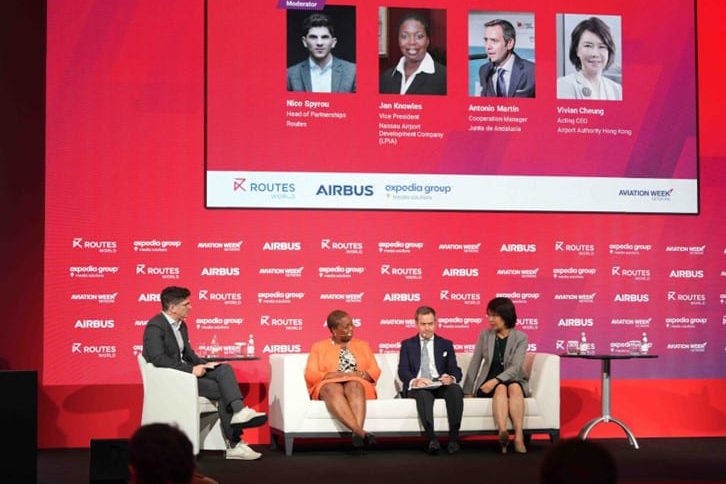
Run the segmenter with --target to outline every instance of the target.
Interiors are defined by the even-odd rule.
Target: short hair
[[[506,43],[507,42],[512,39],[516,43],[516,31],[512,23],[506,20],[502,19],[496,19],[488,21],[484,25],[485,27],[489,27],[500,26],[503,31],[503,37]]]
[[[325,27],[330,31],[331,36],[335,36],[334,28],[334,24],[332,19],[329,15],[321,13],[314,13],[305,18],[303,22],[302,27],[303,36],[307,36],[311,28],[318,27]]]
[[[421,14],[417,12],[410,12],[403,15],[398,22],[398,26],[399,32],[401,27],[406,21],[413,20],[418,22],[422,24],[425,30],[427,38],[431,38],[430,31],[430,25],[427,19]]]
[[[592,441],[577,438],[563,440],[548,449],[542,461],[540,469],[540,484],[577,484],[581,483],[596,484],[615,484],[618,480],[618,474],[615,460],[608,450]]]
[[[160,295],[160,299],[162,307],[162,310],[166,310],[172,305],[177,304],[186,299],[190,297],[191,293],[189,289],[182,287],[170,286],[163,289]]]
[[[415,316],[415,321],[418,322],[419,316],[425,315],[428,314],[432,314],[436,319],[436,313],[434,309],[428,306],[421,306],[416,309]]]
[[[129,465],[134,468],[138,482],[145,484],[179,484],[191,482],[195,468],[195,463],[192,444],[187,436],[177,428],[163,423],[155,423],[142,426],[134,432],[129,442]]]
[[[327,325],[330,330],[334,330],[339,324],[342,319],[346,317],[350,317],[348,313],[344,311],[340,310],[333,310],[328,316],[326,321]]]
[[[569,53],[569,58],[571,62],[578,71],[582,69],[582,64],[577,54],[580,38],[585,31],[589,31],[600,37],[605,44],[609,53],[605,70],[609,68],[613,63],[616,50],[615,44],[609,26],[603,21],[595,16],[582,21],[574,28],[571,34],[571,43]]]
[[[489,301],[487,308],[487,314],[499,316],[503,319],[507,328],[512,328],[516,325],[517,317],[514,305],[511,299],[504,297],[498,297]]]

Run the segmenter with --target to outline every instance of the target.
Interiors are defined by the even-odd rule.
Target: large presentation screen
[[[206,206],[210,208],[325,208],[348,209],[553,211],[653,213],[698,213],[698,177],[695,46],[695,1],[674,0],[665,5],[651,0],[595,2],[519,0],[500,5],[470,0],[451,2],[394,2],[299,0],[206,0],[206,116]]]

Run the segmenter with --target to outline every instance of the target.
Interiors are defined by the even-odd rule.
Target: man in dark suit
[[[310,54],[306,59],[292,66],[287,69],[287,90],[305,92],[354,93],[356,89],[356,65],[332,55],[332,51],[337,43],[332,20],[327,14],[316,13],[307,17],[303,23],[303,30],[302,43]]]
[[[172,286],[163,289],[160,296],[162,311],[148,321],[143,338],[143,355],[146,361],[158,367],[170,368],[194,374],[197,378],[199,395],[219,401],[218,408],[222,427],[230,446],[226,452],[226,459],[252,460],[260,459],[261,455],[246,445],[240,436],[241,427],[249,427],[263,424],[266,419],[266,415],[243,405],[243,398],[235,374],[229,365],[209,362],[199,357],[191,347],[185,320],[191,308],[190,291],[185,288]]]
[[[481,66],[479,73],[482,97],[535,97],[535,64],[520,57],[514,51],[516,43],[516,32],[512,24],[508,20],[496,19],[486,23],[484,41],[489,62]]]
[[[403,386],[403,396],[416,399],[418,414],[429,441],[427,451],[432,455],[440,453],[441,447],[435,436],[433,409],[435,398],[444,398],[446,403],[449,433],[448,453],[453,454],[459,450],[459,432],[463,411],[463,391],[458,383],[462,377],[462,373],[457,364],[453,342],[435,335],[436,323],[436,313],[431,307],[421,306],[416,310],[415,318],[418,331],[417,335],[402,342],[399,359],[398,374]]]

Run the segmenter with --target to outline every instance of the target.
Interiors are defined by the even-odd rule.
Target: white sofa
[[[271,432],[271,446],[277,446],[277,438],[283,438],[286,456],[292,455],[294,438],[307,438],[343,437],[351,434],[346,428],[330,415],[322,401],[310,400],[304,377],[307,354],[270,355],[269,421]],[[397,376],[398,354],[375,354],[382,372],[377,384],[378,399],[368,401],[365,429],[379,436],[420,436],[423,430],[419,421],[414,400],[400,398],[401,383]],[[525,370],[529,376],[531,395],[525,399],[525,433],[528,438],[533,434],[547,433],[552,441],[559,439],[560,417],[560,364],[558,356],[544,353],[527,353],[525,361]],[[491,399],[465,399],[460,435],[479,435],[495,432],[492,410]],[[434,406],[435,430],[444,436],[448,430],[445,402],[438,398]],[[471,353],[457,354],[458,364],[465,374],[471,358]]]

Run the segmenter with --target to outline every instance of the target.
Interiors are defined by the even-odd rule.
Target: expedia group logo
[[[277,291],[273,292],[258,292],[257,297],[259,304],[289,304],[295,301],[301,301],[304,297],[304,292],[288,292]]]
[[[415,250],[422,250],[424,246],[424,242],[396,241],[389,242],[379,242],[378,247],[379,253],[394,254],[407,254],[411,253]]]
[[[212,330],[225,330],[232,327],[241,326],[244,322],[244,318],[232,318],[212,317],[210,318],[197,318],[194,322],[197,329]]]
[[[667,328],[688,329],[693,329],[699,327],[705,326],[708,322],[708,318],[702,317],[666,317],[665,320],[665,324]]]
[[[171,249],[177,249],[181,247],[183,241],[175,240],[158,240],[155,239],[151,240],[137,240],[133,241],[133,249],[137,252],[167,252]]]
[[[119,266],[102,266],[88,265],[86,266],[73,266],[69,267],[69,276],[72,278],[105,278],[107,274],[116,275],[119,271]]]
[[[612,244],[609,244],[608,248],[610,254],[615,255],[639,255],[643,252],[649,252],[653,249],[651,244],[616,243]]]
[[[482,324],[484,318],[480,317],[468,317],[454,316],[452,317],[441,317],[437,319],[438,324],[445,328],[450,329],[467,329],[474,325],[478,326]]]
[[[355,267],[334,266],[330,267],[318,267],[319,278],[351,278],[356,275],[362,275],[365,271],[365,267]]]
[[[81,249],[94,250],[100,253],[117,253],[117,242],[110,240],[86,240],[80,237],[77,237],[72,239],[72,247],[75,249]]]
[[[500,293],[496,293],[495,297],[505,297],[511,299],[515,303],[519,303],[524,304],[531,300],[538,300],[541,296],[540,292],[535,293],[535,292],[530,293],[526,292],[520,292],[516,291],[514,292]]]
[[[562,267],[558,268],[553,268],[553,278],[558,279],[583,279],[587,276],[594,276],[597,272],[596,268],[576,267]]]

